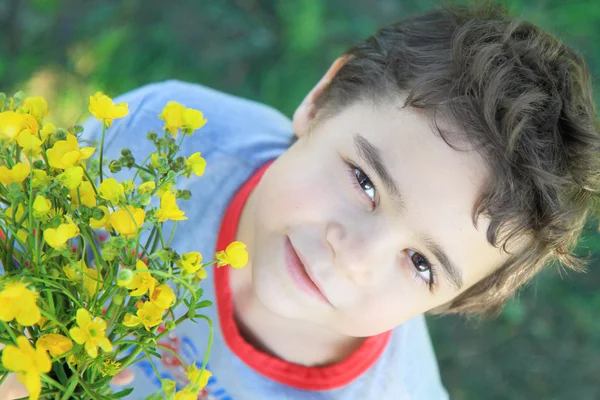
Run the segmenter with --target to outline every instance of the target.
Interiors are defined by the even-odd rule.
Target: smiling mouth
[[[292,280],[301,291],[330,305],[332,305],[324,294],[315,283],[309,274],[308,270],[293,246],[288,236],[286,236],[284,246],[284,251],[287,270]]]

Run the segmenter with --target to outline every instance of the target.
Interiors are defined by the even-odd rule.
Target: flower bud
[[[115,160],[114,160],[109,163],[109,169],[111,172],[112,173],[116,173],[120,171],[121,169],[121,165],[119,161]]]
[[[117,276],[117,280],[119,284],[125,285],[129,283],[133,278],[134,274],[130,269],[125,268],[120,270]]]
[[[118,237],[112,237],[110,240],[111,246],[112,244],[115,248],[120,249],[126,246],[127,245],[127,241],[124,237],[120,236],[116,236]]]
[[[125,157],[129,156],[131,155],[131,151],[127,148],[123,148],[121,151],[121,155]]]
[[[176,326],[174,321],[170,320],[167,320],[164,325],[166,330],[169,331],[173,330]]]
[[[55,141],[61,141],[66,139],[66,132],[62,129],[59,128],[54,132],[53,137]]]
[[[147,139],[153,141],[155,141],[157,137],[157,133],[155,131],[151,131],[147,133]]]
[[[150,194],[146,193],[141,196],[139,201],[142,206],[146,206],[146,205],[150,204],[152,197]]]
[[[101,220],[104,216],[104,212],[101,208],[97,207],[95,207],[92,209],[92,213],[91,217],[97,220]]]
[[[180,191],[180,193],[178,197],[184,200],[189,200],[192,196],[192,195],[191,191],[187,190],[188,189]]]
[[[33,163],[33,167],[37,169],[44,169],[44,162],[41,160],[37,160]]]
[[[113,300],[114,304],[118,305],[122,305],[124,300],[124,296],[120,293],[118,293],[113,296]],[[123,270],[119,272],[122,272],[126,270]],[[132,273],[131,275],[133,275]]]

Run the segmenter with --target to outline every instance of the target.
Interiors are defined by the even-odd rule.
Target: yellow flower
[[[128,314],[125,315],[123,322],[124,325],[130,327],[134,327],[142,323],[148,331],[152,327],[157,325],[162,322],[162,317],[164,310],[158,307],[154,304],[150,302],[144,302],[141,307],[137,309],[136,315]]]
[[[5,166],[0,166],[0,181],[3,185],[7,185],[11,183],[20,183],[24,181],[30,173],[30,169],[29,165],[19,162],[9,169]]]
[[[110,226],[110,213],[107,207],[105,206],[99,206],[100,209],[104,212],[104,216],[99,220],[92,218],[90,220],[90,226],[94,229],[107,229],[107,230],[111,229]]]
[[[178,132],[178,129],[182,127],[183,123],[183,115],[185,108],[183,105],[175,101],[169,101],[162,111],[160,115],[159,113],[159,118],[165,121],[164,129],[176,137]]]
[[[198,369],[195,364],[191,364],[193,365],[188,366],[186,372],[183,372],[190,381],[190,386],[195,384],[199,386],[199,390],[203,389],[207,384],[209,379],[212,375],[212,373],[205,369],[204,371]]]
[[[175,400],[195,400],[198,398],[198,394],[199,390],[198,391],[194,391],[191,389],[186,387],[183,390],[176,392],[174,399]]]
[[[130,206],[126,206],[119,209],[110,215],[110,219],[109,222],[111,227],[121,235],[127,238],[135,236],[143,224],[145,217],[145,213],[143,209]]]
[[[191,135],[194,131],[200,129],[206,124],[207,120],[204,118],[203,113],[197,110],[189,108],[186,108],[183,113],[182,118],[183,128],[184,132]]]
[[[16,140],[18,136],[23,129],[23,114],[19,114],[13,111],[5,111],[0,113],[0,140],[7,140],[10,142]]]
[[[41,218],[47,215],[50,211],[52,207],[52,202],[41,195],[37,195],[33,203],[33,215],[37,218]]]
[[[124,187],[113,178],[106,178],[100,185],[98,191],[99,196],[104,199],[110,201],[117,205],[124,194]]]
[[[163,284],[156,287],[151,293],[150,297],[150,301],[156,306],[161,309],[165,310],[172,306],[175,303],[176,299],[175,295],[171,287],[167,284]]]
[[[196,281],[201,281],[207,277],[207,273],[205,269],[203,267],[196,272],[194,277]]]
[[[40,311],[36,303],[38,295],[38,293],[30,289],[22,283],[18,282],[8,282],[0,293],[0,320],[7,322],[16,319],[19,324],[25,326],[29,326],[38,323],[41,317]]]
[[[156,187],[156,183],[153,181],[149,181],[141,184],[137,189],[138,193],[143,194],[151,193]]]
[[[35,169],[31,172],[33,172],[32,184],[34,188],[38,187],[38,186],[42,185],[49,186],[52,181],[52,179],[47,175],[46,171],[38,169]]]
[[[183,276],[196,273],[202,266],[201,264],[202,258],[201,253],[197,252],[191,252],[187,253],[182,253],[181,258],[177,263],[183,270]]]
[[[72,341],[67,337],[63,335],[51,333],[42,335],[36,342],[36,347],[45,349],[54,357],[58,357],[62,355],[72,349],[73,345]]]
[[[188,178],[193,172],[197,176],[203,175],[205,170],[206,164],[206,160],[201,157],[201,152],[196,152],[187,159],[185,163],[185,173]]]
[[[118,286],[123,286],[132,291],[130,293],[131,296],[141,296],[147,293],[150,294],[153,292],[158,282],[149,272],[140,272],[133,274],[133,278],[127,282],[118,282]],[[136,271],[148,271],[146,264],[139,259],[136,263]]]
[[[23,153],[28,156],[34,156],[40,153],[42,149],[41,150],[42,141],[36,136],[32,135],[30,131],[27,129],[21,132],[17,138],[18,145],[23,149]]]
[[[69,331],[71,337],[77,344],[85,344],[85,349],[88,355],[93,358],[96,358],[98,354],[98,347],[102,348],[106,353],[112,351],[112,345],[106,337],[106,323],[102,318],[98,317],[92,318],[89,312],[83,308],[77,309],[76,320],[78,327],[71,328]]]
[[[81,203],[89,207],[94,207],[96,204],[96,196],[92,184],[88,181],[83,181],[79,187],[79,194],[76,188],[71,190],[71,201],[73,205],[79,205],[79,198],[81,199]],[[81,168],[79,167],[73,167],[76,168]]]
[[[69,279],[76,282],[80,280],[81,280],[81,276],[82,272],[77,268],[75,268],[71,266],[63,266],[63,270],[68,279]]]
[[[102,121],[103,125],[107,128],[111,126],[114,119],[125,117],[129,112],[127,103],[122,103],[115,105],[112,99],[101,92],[96,92],[94,95],[90,97],[89,111],[93,116]]]
[[[80,149],[76,137],[71,134],[67,134],[66,140],[61,140],[54,143],[53,147],[47,150],[46,152],[50,165],[54,168],[65,169],[76,164],[80,161],[88,158],[94,153],[95,149],[94,147],[85,147]]]
[[[159,222],[163,222],[167,220],[187,220],[187,217],[184,216],[184,212],[177,207],[175,195],[171,192],[167,190],[161,197],[159,210],[155,214]]]
[[[10,345],[6,346],[2,352],[2,364],[7,369],[16,372],[19,381],[24,384],[28,391],[30,400],[38,400],[41,390],[41,384],[40,373],[48,373],[51,369],[51,360],[44,348],[40,348],[34,349],[28,339],[24,336],[17,337],[17,346]]]
[[[99,273],[97,269],[88,268],[84,263],[83,265],[83,271],[84,269],[83,278],[83,285],[90,297],[98,293],[103,286],[102,280],[103,278]]]
[[[32,116],[28,114],[23,114],[22,117],[22,128],[21,132],[19,136],[24,133],[23,132],[24,130],[28,130],[33,136],[37,137],[38,135],[39,125],[35,118]]]
[[[158,169],[160,166],[159,161],[158,163],[159,157],[166,157],[166,154],[164,153],[156,154],[158,153],[152,153],[151,156],[151,164],[153,167]]]
[[[84,172],[82,166],[70,166],[65,169],[63,173],[59,174],[55,179],[60,183],[73,191],[82,183],[83,177]]]
[[[47,103],[45,99],[41,96],[35,96],[33,97],[29,97],[25,99],[22,108],[24,112],[28,113],[32,116],[37,120],[40,121],[44,118],[49,114],[49,108]]]
[[[49,122],[48,122],[43,125],[43,128],[39,131],[39,135],[40,135],[42,141],[45,142],[46,140],[56,129],[55,125]]]
[[[215,256],[217,260],[218,267],[229,265],[234,268],[242,268],[247,264],[248,260],[248,254],[246,250],[246,245],[239,241],[235,241],[227,246],[226,250],[217,252]]]
[[[77,225],[67,216],[67,223],[63,224],[60,224],[58,228],[47,228],[43,233],[44,240],[52,247],[57,250],[61,250],[65,247],[68,240],[73,238],[79,235],[79,229]]]

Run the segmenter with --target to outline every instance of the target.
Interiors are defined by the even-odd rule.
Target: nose
[[[331,222],[327,225],[326,232],[326,240],[332,249],[334,256],[334,265],[358,285],[368,285],[374,281],[374,275],[377,269],[377,265],[382,261],[383,252],[382,248],[383,244],[381,239],[371,233],[363,231],[351,232],[341,224],[336,222]]]

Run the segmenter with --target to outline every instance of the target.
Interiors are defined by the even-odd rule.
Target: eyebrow
[[[400,193],[399,186],[388,171],[382,159],[380,150],[372,144],[363,136],[358,133],[354,136],[354,144],[357,152],[361,158],[378,176],[383,183],[390,194],[397,209],[401,212],[406,211],[405,202]],[[440,262],[446,279],[455,289],[460,290],[463,284],[461,271],[442,248],[431,236],[422,234],[420,238],[427,248]]]

